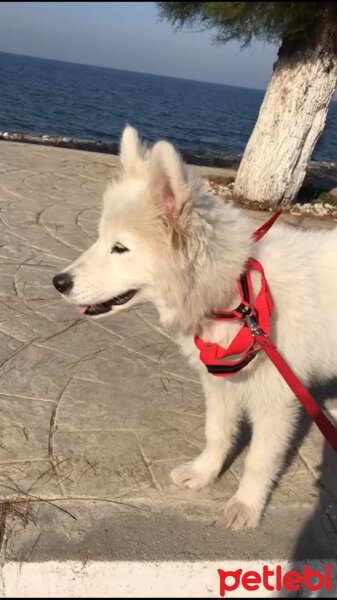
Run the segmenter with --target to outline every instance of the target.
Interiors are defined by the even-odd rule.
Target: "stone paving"
[[[0,424],[0,488],[1,500],[0,533],[1,547],[0,566],[9,560],[24,561],[75,558],[170,560],[187,560],[227,558],[274,559],[328,558],[336,556],[337,540],[336,459],[325,445],[319,432],[313,427],[291,454],[288,465],[273,494],[260,527],[255,532],[226,532],[221,521],[224,503],[236,490],[243,466],[244,439],[224,474],[210,487],[199,492],[178,490],[170,483],[169,472],[176,465],[196,456],[203,446],[204,399],[196,373],[187,366],[170,337],[161,328],[153,309],[147,306],[94,322],[79,316],[73,307],[60,299],[51,284],[51,278],[94,241],[102,195],[107,180],[119,170],[117,157],[80,151],[7,142],[0,142]],[[334,227],[333,222],[301,220],[301,224]],[[330,386],[325,392],[331,412],[336,388]]]

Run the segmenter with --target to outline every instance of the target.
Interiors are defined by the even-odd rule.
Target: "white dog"
[[[236,283],[250,256],[260,261],[264,268],[275,306],[272,322],[272,338],[297,375],[307,385],[313,377],[328,378],[336,374],[337,319],[336,314],[337,280],[337,237],[335,231],[304,231],[278,224],[257,244],[252,242],[253,223],[241,212],[216,197],[208,195],[204,185],[183,162],[170,143],[159,141],[149,153],[141,147],[136,130],[127,127],[122,136],[120,156],[124,171],[120,179],[110,183],[105,193],[98,240],[62,273],[54,277],[54,286],[70,301],[78,305],[78,312],[91,316],[115,312],[148,300],[157,308],[162,325],[177,330],[177,339],[191,364],[199,370],[206,398],[206,447],[193,462],[174,468],[170,476],[176,484],[198,489],[210,483],[218,474],[229,451],[243,412],[252,423],[253,432],[242,479],[237,492],[226,505],[225,523],[234,529],[256,527],[272,485],[280,469],[297,420],[299,403],[273,365],[262,351],[244,370],[232,377],[213,377],[199,359],[199,352],[194,344],[194,333],[206,340],[227,347],[241,326],[241,322],[215,321],[208,318],[214,311],[233,309],[240,303]],[[253,289],[257,292],[260,282],[252,275]]]

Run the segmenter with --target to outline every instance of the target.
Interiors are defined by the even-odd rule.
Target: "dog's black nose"
[[[65,293],[69,292],[73,285],[73,280],[72,276],[68,273],[60,273],[53,277],[53,284],[56,289],[61,293],[65,294]]]

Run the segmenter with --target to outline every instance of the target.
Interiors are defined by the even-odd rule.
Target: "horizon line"
[[[76,65],[88,67],[97,68],[119,71],[153,76],[192,82],[223,86],[262,92],[266,92],[266,88],[254,88],[242,85],[241,86],[213,81],[199,80],[191,78],[168,75],[164,75],[160,73],[153,73],[128,69],[124,69],[116,67],[112,67],[94,64],[85,63],[67,60],[61,60],[59,59],[41,56],[35,56],[27,54],[17,53],[0,50],[0,54],[6,54],[14,56],[19,56],[27,58],[37,59]]]

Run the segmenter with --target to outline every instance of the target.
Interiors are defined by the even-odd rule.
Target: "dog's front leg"
[[[251,444],[247,455],[244,467],[244,473],[237,492],[228,502],[225,509],[225,525],[233,530],[254,528],[258,523],[272,485],[280,470],[291,436],[296,425],[299,411],[297,403],[293,399],[288,391],[281,393],[280,389],[278,399],[274,402],[261,394],[260,402],[252,402],[250,414],[253,425],[253,432]]]
[[[215,479],[220,471],[226,456],[231,446],[232,440],[236,431],[240,413],[240,409],[238,403],[235,398],[225,397],[225,382],[216,379],[212,376],[206,374],[202,379],[204,391],[206,396],[206,424],[205,428],[206,442],[205,450],[193,461],[181,465],[171,471],[171,477],[174,483],[179,486],[185,486],[195,490],[203,487]]]

